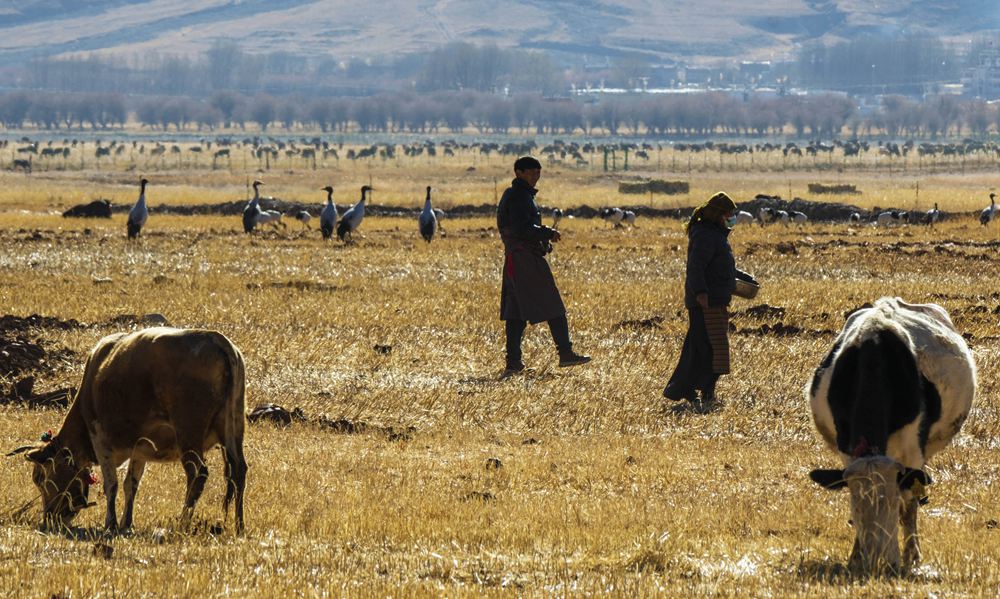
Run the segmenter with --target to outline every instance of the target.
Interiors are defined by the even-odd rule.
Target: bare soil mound
[[[74,320],[64,321],[59,319],[34,315],[25,318],[6,315],[0,318],[0,399],[0,403],[25,403],[33,407],[43,407],[66,406],[75,391],[70,388],[36,394],[34,388],[36,377],[63,368],[76,359],[76,353],[64,347],[53,347],[35,334],[40,329],[50,328],[65,330],[83,326]]]

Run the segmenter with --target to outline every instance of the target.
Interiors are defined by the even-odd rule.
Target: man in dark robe
[[[566,310],[545,256],[562,237],[557,230],[542,225],[540,212],[535,202],[536,185],[541,175],[541,165],[537,159],[527,156],[516,159],[514,166],[515,179],[502,196],[497,209],[497,223],[505,250],[500,309],[501,319],[506,322],[506,368],[502,376],[506,378],[525,369],[522,361],[521,342],[527,323],[547,322],[559,354],[559,367],[566,367],[587,363],[592,358],[575,353],[570,340]]]

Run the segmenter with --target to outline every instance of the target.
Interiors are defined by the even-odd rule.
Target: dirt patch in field
[[[251,425],[267,421],[285,428],[295,424],[313,424],[324,430],[337,434],[374,434],[383,435],[390,441],[410,441],[417,430],[414,426],[405,427],[382,426],[369,423],[360,420],[334,419],[325,415],[309,416],[302,408],[298,407],[289,410],[279,405],[271,403],[260,404],[248,414],[247,418]]]
[[[64,330],[81,327],[80,323],[74,320],[66,321],[60,319],[35,315],[24,317],[5,315],[0,318],[0,403],[17,403],[37,407],[66,406],[76,390],[70,388],[39,393],[35,392],[36,377],[46,375],[66,367],[77,358],[75,352],[63,347],[54,347],[35,334],[38,330],[46,328]]]
[[[798,336],[818,337],[835,336],[838,332],[828,329],[807,329],[799,327],[795,325],[788,325],[780,321],[773,324],[764,324],[757,327],[743,328],[738,328],[731,324],[729,329],[737,334],[755,336],[793,337]]]
[[[649,318],[631,320],[629,319],[623,320],[615,324],[614,328],[618,330],[648,330],[662,328],[660,326],[664,319],[662,316],[656,315]]]
[[[755,318],[783,319],[786,313],[785,307],[772,306],[765,304],[759,304],[733,314],[735,316],[743,316]]]
[[[281,289],[294,289],[300,291],[316,291],[327,292],[342,291],[348,287],[335,285],[327,283],[303,280],[290,280],[288,281],[276,281],[268,283],[246,283],[246,289],[253,290],[268,288]]]
[[[41,329],[71,330],[76,329],[85,328],[88,326],[73,319],[64,320],[54,317],[41,316],[36,314],[33,314],[26,317],[7,315],[0,316],[0,334],[7,333],[24,332]]]

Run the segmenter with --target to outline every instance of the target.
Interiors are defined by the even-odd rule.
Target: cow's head
[[[876,455],[855,459],[845,470],[814,470],[809,474],[813,481],[830,490],[848,487],[851,497],[851,516],[856,535],[856,540],[850,557],[849,566],[853,571],[864,574],[899,573],[900,557],[898,538],[898,527],[902,493],[908,491],[923,496],[923,486],[931,483],[930,478],[924,471],[905,467],[887,456]]]
[[[44,524],[57,527],[68,526],[81,510],[94,504],[88,502],[89,488],[95,481],[89,469],[76,463],[71,452],[56,438],[43,445],[30,448],[20,448],[11,453],[26,452],[26,459],[33,463],[32,480],[40,492],[42,500]]]

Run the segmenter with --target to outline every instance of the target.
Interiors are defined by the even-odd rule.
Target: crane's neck
[[[328,192],[327,203],[328,207],[329,206],[333,204],[333,192],[332,190]]]
[[[367,196],[368,190],[362,190],[361,197],[361,198],[358,205],[362,206],[365,204]]]

